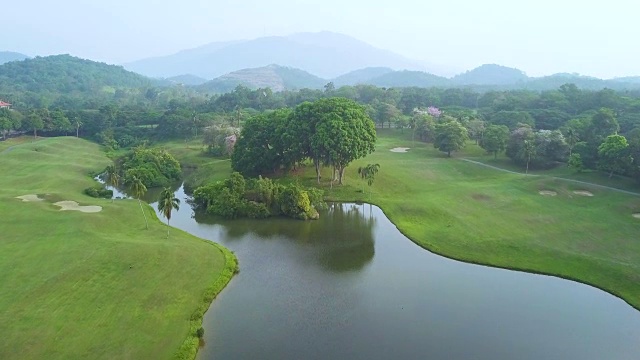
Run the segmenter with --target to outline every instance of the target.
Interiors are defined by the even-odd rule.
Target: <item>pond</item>
[[[221,221],[192,213],[182,186],[175,195],[182,200],[180,211],[173,214],[171,224],[199,237],[219,242],[236,253],[241,270],[213,303],[204,319],[205,345],[199,352],[198,359],[547,359],[598,359],[637,360],[640,356],[640,313],[618,298],[589,286],[557,278],[467,264],[438,256],[420,248],[399,232],[378,207],[368,205],[332,204],[329,210],[322,212],[320,220],[306,222],[286,219]]]

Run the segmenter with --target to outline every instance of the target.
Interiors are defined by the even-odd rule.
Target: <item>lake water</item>
[[[175,193],[182,201],[180,211],[173,213],[171,224],[196,236],[218,242],[235,252],[240,262],[240,271],[212,304],[204,319],[205,345],[199,352],[198,359],[525,359],[640,360],[640,313],[618,298],[589,286],[557,278],[467,264],[440,257],[419,247],[402,235],[377,206],[335,203],[316,221],[300,221],[283,219],[222,221],[203,216],[193,217],[182,187]]]

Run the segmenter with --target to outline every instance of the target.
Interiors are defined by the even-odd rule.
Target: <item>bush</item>
[[[203,338],[204,334],[204,332],[205,332],[203,327],[199,327],[201,328],[198,328],[196,332],[196,336],[199,338]]]
[[[113,196],[113,191],[99,187],[91,187],[84,189],[84,193],[89,196],[96,198],[104,198],[111,199]]]
[[[322,198],[324,193],[318,189],[308,189],[296,184],[282,185],[265,178],[251,179],[246,180],[242,175],[236,172],[228,179],[197,188],[194,192],[194,204],[196,208],[205,209],[207,213],[227,218],[246,217],[260,219],[272,216],[283,215],[298,219],[317,219],[319,215],[317,210],[327,207]]]

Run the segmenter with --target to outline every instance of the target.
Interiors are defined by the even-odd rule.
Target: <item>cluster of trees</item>
[[[139,180],[145,187],[152,187],[165,186],[175,181],[180,180],[181,174],[181,168],[179,162],[170,154],[166,150],[149,148],[142,146],[135,148],[129,153],[120,159],[119,174],[124,179],[127,184],[134,182],[133,179]]]
[[[320,180],[320,169],[321,165],[330,166],[334,169],[332,179],[342,184],[345,169],[352,161],[367,155],[375,150],[376,134],[373,121],[369,117],[364,108],[351,100],[340,98],[327,98],[298,105],[294,110],[284,109],[264,113],[247,120],[237,141],[231,158],[233,168],[246,175],[253,176],[275,172],[281,169],[291,169],[309,158],[314,162],[318,183]]]
[[[313,188],[304,188],[297,184],[281,184],[274,182],[267,178],[257,178],[245,179],[240,173],[234,172],[229,179],[197,188],[194,192],[194,203],[197,208],[204,209],[208,213],[227,218],[247,217],[252,218],[264,218],[282,215],[301,220],[316,219],[320,216],[317,210],[327,206],[323,201],[323,194],[321,190]]]

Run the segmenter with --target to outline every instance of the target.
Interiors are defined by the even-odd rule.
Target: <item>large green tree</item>
[[[316,127],[316,131],[311,140],[311,147],[324,163],[333,167],[335,171],[332,181],[337,178],[339,184],[343,185],[344,172],[346,167],[353,161],[363,157],[375,151],[376,133],[374,124],[367,114],[364,108],[351,100],[342,98],[319,99],[315,104],[315,111],[319,113],[320,120]]]
[[[283,123],[287,122],[290,112],[286,110],[279,110],[274,112],[257,115],[247,120],[235,145],[231,157],[232,167],[237,171],[245,175],[252,176],[263,175],[272,173],[284,166],[299,160],[301,148],[305,146],[296,142],[295,129],[290,129]],[[300,138],[300,142],[305,141]],[[291,151],[291,147],[296,148]]]
[[[441,151],[446,153],[450,157],[452,151],[457,151],[463,148],[468,137],[467,129],[462,126],[457,120],[451,120],[435,125],[435,134],[434,147]]]
[[[33,111],[24,119],[23,126],[25,128],[33,131],[34,138],[38,137],[37,136],[37,132],[38,130],[42,130],[44,127],[44,122],[42,118],[37,112]]]
[[[601,170],[608,172],[610,178],[614,173],[623,173],[627,171],[633,162],[633,159],[629,153],[629,145],[626,138],[620,135],[609,135],[606,139],[598,148],[598,157],[599,155],[598,168]]]
[[[489,153],[494,154],[494,158],[497,158],[497,154],[505,150],[509,136],[509,130],[507,126],[503,125],[490,125],[485,131],[483,137],[480,142],[480,146]]]

